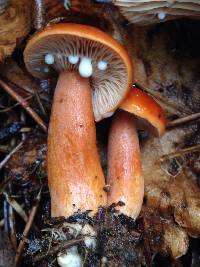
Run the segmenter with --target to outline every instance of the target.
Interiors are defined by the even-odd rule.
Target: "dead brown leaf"
[[[29,33],[31,24],[31,0],[28,1],[24,0],[18,1],[12,0],[10,4],[4,13],[0,15],[0,62],[1,64],[6,56],[10,56],[15,48],[16,44]]]

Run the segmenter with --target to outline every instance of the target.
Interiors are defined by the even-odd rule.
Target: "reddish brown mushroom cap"
[[[51,76],[55,71],[58,72],[65,70],[74,71],[79,69],[80,59],[76,64],[71,64],[69,60],[69,56],[72,55],[78,56],[79,59],[86,57],[90,59],[93,67],[93,73],[90,78],[90,82],[92,89],[92,98],[95,120],[98,121],[107,116],[117,108],[122,100],[126,97],[132,82],[132,75],[133,71],[131,61],[125,48],[118,42],[104,32],[93,27],[84,25],[69,23],[64,24],[58,24],[49,26],[44,30],[36,34],[28,43],[24,53],[24,58],[27,69],[34,76],[40,78],[45,78]],[[45,62],[45,57],[48,53],[53,56],[52,64],[48,65]],[[106,70],[101,70],[97,67],[99,62],[106,62],[107,66]]]
[[[165,114],[163,110],[157,102],[150,96],[146,94],[141,90],[135,87],[133,87],[128,94],[126,98],[120,105],[120,109],[127,111],[135,115],[140,118],[147,120],[157,131],[159,135],[161,135],[165,132],[166,124],[166,119]]]

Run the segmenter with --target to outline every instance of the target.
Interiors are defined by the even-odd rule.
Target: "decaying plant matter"
[[[10,56],[14,50],[17,44],[29,33],[31,26],[31,19],[32,21],[31,12],[31,8],[32,2],[31,0],[27,2],[26,0],[19,1],[15,1],[13,0],[11,1],[6,1],[8,2],[5,6],[4,4],[5,9],[1,12],[0,13],[0,63],[3,62],[3,61],[6,56]]]
[[[199,114],[200,90],[199,67],[200,62],[199,49],[200,34],[198,21],[172,21],[149,27],[139,27],[128,24],[116,6],[110,5],[91,4],[89,0],[82,1],[78,0],[71,1],[71,9],[66,11],[61,0],[37,1],[38,5],[46,3],[46,12],[38,14],[38,23],[32,24],[32,31],[30,31],[30,1],[26,2],[20,10],[18,19],[13,16],[18,22],[23,9],[24,19],[29,22],[24,28],[22,21],[16,29],[17,39],[13,30],[12,41],[4,42],[4,37],[0,38],[0,46],[3,50],[0,72],[0,148],[0,229],[9,239],[0,236],[0,249],[5,250],[4,259],[8,266],[50,266],[57,267],[57,254],[59,264],[68,253],[75,254],[84,266],[142,266],[200,266],[199,255],[199,246],[200,224],[199,219],[200,207],[199,176],[200,171],[199,164]],[[165,135],[159,139],[138,127],[145,187],[143,207],[137,220],[132,220],[123,215],[115,216],[122,203],[113,204],[107,209],[101,209],[94,218],[90,218],[87,212],[66,218],[51,218],[50,197],[47,182],[46,158],[47,148],[47,134],[40,125],[48,126],[55,84],[55,78],[35,79],[26,72],[22,58],[23,49],[35,29],[40,29],[44,24],[44,14],[46,18],[46,23],[69,22],[92,25],[106,32],[125,45],[135,63],[135,81],[140,89],[152,95],[162,106],[168,115],[169,127]],[[97,143],[105,177],[107,168],[107,158],[108,136],[113,118],[97,123]],[[5,14],[13,5],[20,6],[23,1],[9,1],[0,17],[7,26],[15,20],[5,20]],[[104,190],[109,191],[109,185],[106,183]],[[11,58],[7,59],[8,54]]]

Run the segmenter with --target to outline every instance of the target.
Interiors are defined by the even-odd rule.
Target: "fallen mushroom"
[[[150,0],[140,0],[142,1],[134,0],[95,0],[95,2],[104,3],[112,3],[117,6],[118,6],[123,15],[131,22],[137,24],[144,25],[161,22],[174,19],[185,17],[189,17],[195,19],[200,19],[200,4],[199,0],[190,0],[184,1],[180,0],[176,1],[172,0],[158,0],[154,1]]]
[[[125,100],[119,107],[123,110],[118,111],[113,121],[109,135],[108,152],[108,173],[107,182],[110,186],[110,189],[108,193],[108,205],[119,204],[114,208],[121,213],[134,219],[136,219],[140,212],[142,206],[144,191],[144,182],[142,174],[139,143],[137,133],[137,127],[136,116],[148,121],[152,126],[156,128],[159,135],[164,133],[166,122],[163,110],[151,97],[145,94],[140,90],[136,88],[133,88]]]
[[[122,99],[127,95],[132,79],[132,65],[126,50],[123,46],[105,33],[93,27],[82,25],[69,23],[49,26],[41,32],[37,33],[28,43],[24,53],[24,57],[27,69],[34,76],[41,78],[49,77],[56,71],[60,73],[55,91],[49,128],[48,141],[48,180],[51,197],[51,213],[53,217],[62,216],[67,217],[72,215],[78,211],[91,211],[91,215],[95,214],[100,206],[106,205],[106,194],[103,189],[105,182],[97,151],[96,144],[95,126],[94,117],[97,121],[105,117],[112,115],[113,111],[118,107]]]

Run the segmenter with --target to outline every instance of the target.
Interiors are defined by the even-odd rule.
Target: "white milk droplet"
[[[166,13],[162,11],[158,13],[158,18],[161,20],[165,19],[166,15]]]
[[[52,65],[54,62],[54,56],[51,54],[46,54],[45,57],[45,63],[49,65]]]
[[[64,267],[81,267],[82,265],[82,260],[79,254],[76,246],[74,246],[66,250],[66,253],[62,254],[59,254],[57,257],[57,261],[59,265],[59,266]]]
[[[105,61],[99,61],[97,65],[97,67],[98,69],[103,71],[107,69],[107,62]]]
[[[58,59],[62,59],[62,55],[59,53],[58,52],[57,57]]]
[[[69,54],[68,59],[71,64],[77,64],[79,59],[80,58],[76,55],[70,55]]]
[[[81,60],[80,64],[79,65],[79,73],[82,77],[87,78],[91,76],[93,72],[93,67],[91,61],[91,59],[89,58],[83,57]]]
[[[45,73],[48,73],[50,71],[48,67],[45,67],[44,70]]]

